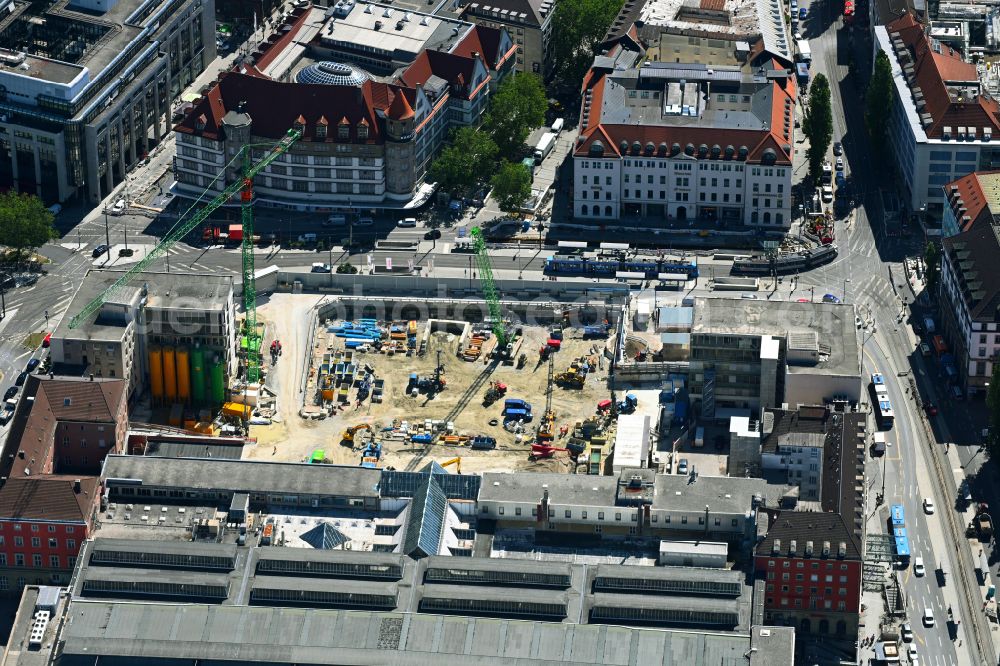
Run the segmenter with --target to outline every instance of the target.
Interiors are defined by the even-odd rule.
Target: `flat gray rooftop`
[[[106,458],[103,477],[107,480],[118,479],[139,480],[142,486],[153,487],[187,488],[231,492],[267,493],[293,495],[364,498],[379,496],[377,486],[381,474],[380,470],[349,466],[311,465],[301,463],[161,458],[118,455],[111,455]]]
[[[762,493],[766,484],[765,480],[753,478],[708,476],[699,473],[694,481],[689,475],[657,474],[655,478],[655,493],[652,508],[682,512],[703,512],[707,504],[713,513],[748,514],[751,508],[753,497]]]
[[[570,564],[559,562],[532,561],[509,559],[456,557],[446,556],[432,556],[425,560],[428,569],[433,568],[440,568],[460,570],[522,572],[527,573],[572,576],[572,568]]]
[[[236,546],[232,544],[227,544],[203,542],[188,542],[134,539],[108,538],[99,537],[94,540],[91,552],[112,551],[127,553],[147,553],[168,554],[186,557],[218,557],[235,559],[237,551]]]
[[[335,580],[284,576],[266,576],[256,575],[252,585],[253,589],[288,590],[288,591],[375,595],[396,598],[398,589],[395,583],[339,579]]]
[[[836,375],[856,375],[860,373],[860,352],[855,321],[855,309],[852,304],[815,302],[811,303],[714,297],[695,299],[694,316],[691,333],[693,338],[700,334],[723,334],[753,336],[770,335],[784,338],[790,334],[815,333],[821,345],[829,350],[829,356],[814,366],[788,365],[788,373],[822,373]]]
[[[147,286],[147,307],[164,308],[174,308],[184,310],[220,310],[229,306],[234,283],[232,276],[208,274],[143,272],[135,276],[112,301],[116,303],[129,302],[136,298],[143,285]],[[123,326],[114,324],[104,324],[99,309],[73,331],[68,327],[72,316],[63,318],[52,337],[74,339],[119,340],[123,332]],[[99,296],[122,276],[125,271],[99,270],[93,269],[86,273],[68,309],[69,315],[74,315]]]
[[[636,666],[681,664],[693,666],[742,663],[750,645],[750,636],[595,625],[573,625],[545,622],[383,612],[248,607],[215,607],[201,604],[175,605],[85,601],[73,603],[63,635],[65,642],[62,658],[73,664],[102,655],[138,660],[159,658],[201,660],[230,660],[236,663],[273,663],[328,664],[335,653],[337,662],[361,665],[445,666],[475,663],[479,666],[609,664]],[[766,661],[771,666],[784,666],[791,661]]]
[[[335,550],[321,550],[272,546],[255,548],[256,558],[258,562],[266,560],[272,561],[329,562],[348,564],[361,564],[373,566],[397,566],[402,567],[408,559],[400,555],[393,554]]]
[[[583,476],[554,473],[484,473],[479,496],[479,501],[514,502],[537,503],[542,497],[545,490],[549,490],[551,500],[557,504],[614,506],[617,489],[618,478],[610,476]]]
[[[596,577],[656,580],[673,580],[732,583],[743,583],[747,575],[738,570],[715,569],[692,567],[669,566],[661,567],[646,567],[606,564],[596,565]]]

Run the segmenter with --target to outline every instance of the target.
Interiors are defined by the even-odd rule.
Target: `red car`
[[[928,416],[936,416],[938,413],[938,409],[935,404],[929,402],[924,403],[924,408]]]
[[[47,333],[44,338],[42,342],[42,347],[47,349],[50,345],[51,341],[51,333]]]

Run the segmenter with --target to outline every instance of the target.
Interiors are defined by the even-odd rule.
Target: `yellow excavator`
[[[348,428],[343,432],[341,442],[342,445],[353,446],[354,440],[357,433],[366,430],[371,430],[370,424],[362,423]]]
[[[447,467],[451,465],[455,465],[457,473],[461,475],[461,457],[456,457],[441,463],[441,467]]]

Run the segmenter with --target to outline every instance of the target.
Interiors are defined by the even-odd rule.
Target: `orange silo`
[[[175,354],[174,347],[163,347],[163,360],[164,390],[166,401],[171,404],[175,402],[177,398],[177,382]]]
[[[176,370],[178,397],[181,403],[188,404],[190,401],[191,391],[190,376],[189,353],[187,347],[178,347],[176,351]]]
[[[148,353],[150,388],[154,405],[162,403],[164,395],[163,364],[162,363],[162,349],[158,346],[150,346]]]

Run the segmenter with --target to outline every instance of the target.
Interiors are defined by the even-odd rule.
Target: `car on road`
[[[855,322],[856,328],[860,328],[859,329],[863,327],[863,322],[860,317],[856,316],[855,317]]]
[[[842,157],[837,157],[835,164],[835,171],[842,172],[846,169],[845,168],[844,161]]]
[[[807,303],[811,302],[811,300],[807,298],[801,298],[797,299],[797,302],[802,303]]]
[[[908,623],[903,623],[901,626],[901,637],[904,642],[911,642],[913,639],[913,634],[911,625]]]
[[[688,473],[688,460],[683,458],[679,460],[677,467],[677,473],[682,475]]]
[[[441,238],[441,231],[438,229],[431,229],[424,234],[424,240],[436,240]]]
[[[758,300],[758,295],[749,293],[745,293],[741,295],[741,298],[747,300]]]
[[[921,342],[919,346],[920,351],[923,357],[928,357],[931,355],[931,348],[929,344],[925,342]]]
[[[914,560],[914,574],[919,577],[925,576],[926,571],[924,561],[922,557],[915,557]]]
[[[355,224],[355,226],[370,226],[374,225],[374,219],[370,217],[360,217]]]
[[[842,301],[833,294],[828,294],[823,295],[822,301],[825,303],[831,303],[838,304]]]
[[[23,386],[25,382],[29,375],[30,374],[25,371],[20,373],[17,377],[14,384],[18,387]]]
[[[397,226],[401,228],[411,228],[417,226],[417,219],[411,217],[401,219],[397,222]]]
[[[823,203],[830,203],[834,200],[833,189],[830,185],[824,185],[821,190],[822,198]]]
[[[805,7],[800,7],[799,10],[798,17],[800,21],[806,19],[808,15],[808,9]]]
[[[43,339],[42,344],[43,349],[44,348],[49,348],[51,344],[51,332],[47,333]]]
[[[925,513],[929,515],[935,513],[935,506],[933,500],[930,498],[923,498],[923,509]]]
[[[839,141],[833,143],[833,154],[836,156],[840,156],[843,154],[843,150],[842,143]]]
[[[110,213],[113,215],[119,215],[123,214],[126,208],[125,199],[118,199],[110,208]]]
[[[923,406],[927,415],[932,417],[938,415],[938,408],[934,403],[930,402],[925,402]]]
[[[92,252],[92,257],[96,258],[101,256],[106,253],[107,253],[110,248],[107,244],[101,244],[96,246]]]
[[[16,396],[20,388],[16,386],[10,386],[4,394],[4,401],[11,399]]]
[[[30,373],[34,371],[40,364],[40,360],[36,358],[31,358],[26,365],[26,371]]]
[[[797,41],[802,39],[802,34],[797,29],[793,34],[793,38]]]
[[[910,663],[915,666],[918,664],[918,655],[917,650],[917,646],[911,643],[907,647],[907,657]]]
[[[924,626],[929,627],[933,627],[935,624],[935,620],[932,608],[926,607],[923,611],[922,619]]]
[[[331,273],[331,267],[329,264],[321,263],[312,263],[311,273]]]

